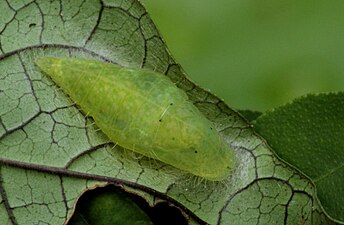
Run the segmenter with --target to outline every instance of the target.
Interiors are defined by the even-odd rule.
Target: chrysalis
[[[171,165],[175,167],[212,181],[219,181],[225,179],[229,174],[234,165],[234,157],[233,152],[220,136],[212,125],[188,99],[186,93],[176,87],[170,79],[163,75],[149,70],[124,68],[117,65],[91,60],[68,58],[58,58],[44,57],[36,60],[36,63],[41,70],[52,78],[57,85],[76,102],[85,113],[93,117],[98,127],[114,142],[123,147]]]

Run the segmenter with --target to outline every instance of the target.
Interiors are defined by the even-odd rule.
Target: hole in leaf
[[[154,207],[149,206],[145,199],[137,195],[129,193],[120,188],[110,185],[109,186],[97,188],[84,193],[77,202],[75,211],[71,219],[69,220],[68,225],[72,225],[89,224],[105,225],[110,224],[134,224],[138,223],[144,225],[170,225],[174,224],[187,225],[188,222],[179,209],[166,202],[157,203]]]

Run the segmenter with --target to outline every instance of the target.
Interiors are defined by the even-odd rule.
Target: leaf
[[[64,224],[73,214],[74,206],[81,195],[87,190],[110,183],[140,194],[152,205],[162,201],[167,201],[183,210],[190,218],[190,222],[201,224],[331,224],[322,211],[315,199],[315,191],[313,185],[302,175],[278,160],[267,147],[264,140],[256,136],[250,125],[238,114],[216,97],[189,81],[178,63],[174,61],[159,33],[142,5],[136,0],[106,1],[94,0],[10,1],[0,1],[0,10],[5,17],[1,17],[0,32],[0,106],[0,191],[1,195],[0,208],[0,221],[4,224]],[[197,183],[197,178],[161,163],[143,157],[135,158],[119,146],[112,144],[93,123],[92,119],[82,114],[69,98],[50,81],[47,77],[40,73],[34,63],[35,57],[50,56],[92,58],[117,63],[124,66],[149,68],[167,75],[180,88],[186,91],[190,99],[215,125],[218,131],[235,150],[237,166],[229,178],[224,183]]]
[[[284,160],[297,168],[312,179],[317,189],[317,195],[323,207],[329,215],[337,220],[344,222],[344,190],[341,188],[344,184],[343,168],[344,162],[344,93],[333,93],[314,95],[310,95],[298,99],[289,104],[280,107],[258,118],[255,123],[256,129],[269,143],[278,155]]]

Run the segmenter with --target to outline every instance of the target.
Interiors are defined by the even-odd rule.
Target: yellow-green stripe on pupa
[[[225,179],[229,174],[234,165],[234,159],[233,152],[220,136],[212,125],[188,99],[187,95],[181,90],[177,88],[169,78],[163,75],[149,70],[124,68],[113,64],[92,60],[69,58],[60,58],[44,57],[36,59],[36,63],[41,70],[52,78],[56,84],[62,88],[80,107],[86,114],[92,116],[99,128],[114,142],[123,147],[142,154],[148,157],[156,159],[180,169],[209,180],[218,181]]]

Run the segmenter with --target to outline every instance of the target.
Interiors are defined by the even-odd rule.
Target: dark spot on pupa
[[[32,28],[36,26],[36,23],[31,23],[30,25],[29,23],[29,28]]]

